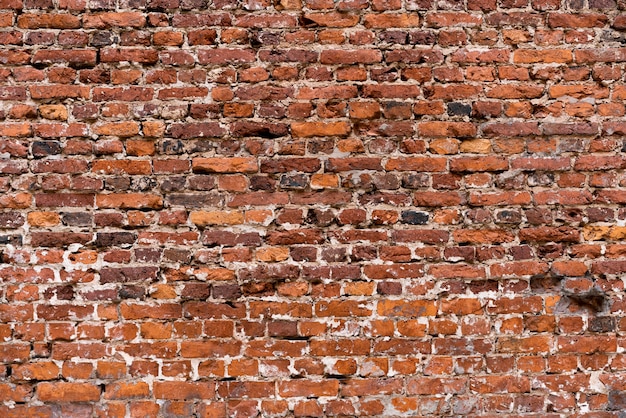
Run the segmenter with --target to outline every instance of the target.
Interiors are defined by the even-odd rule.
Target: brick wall
[[[340,0],[0,0],[0,297],[0,415],[4,417],[111,417],[472,416],[618,417],[626,407],[626,325],[623,275],[626,271],[625,105],[626,2],[619,0]]]

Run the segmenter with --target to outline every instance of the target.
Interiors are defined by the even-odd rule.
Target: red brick
[[[23,380],[54,380],[58,378],[60,371],[59,367],[52,362],[38,362],[36,363],[19,365],[14,368],[13,375],[16,379]]]
[[[217,48],[219,49],[199,50],[198,53],[198,62],[201,64],[231,64],[249,62],[254,61],[255,57],[254,51],[246,49],[235,49]]]
[[[343,396],[367,396],[374,393],[384,395],[399,394],[402,390],[403,382],[398,379],[352,379],[342,386],[341,391]]]
[[[498,123],[494,123],[483,126],[483,132],[487,137],[500,136],[511,137],[540,135],[540,130],[536,122],[513,122],[504,124]]]
[[[520,297],[512,298],[502,298],[490,302],[487,307],[487,312],[499,314],[510,313],[531,313],[535,314],[542,311],[542,302],[541,297],[535,296],[524,298]]]
[[[320,56],[320,63],[325,64],[370,64],[380,62],[382,59],[382,55],[379,50],[367,49],[360,49],[358,50],[323,50]]]
[[[413,98],[419,96],[420,92],[419,87],[412,85],[397,85],[380,84],[376,85],[363,85],[363,96],[370,98]]]
[[[439,27],[460,26],[469,27],[482,24],[482,16],[472,14],[455,12],[439,12],[437,13],[431,13],[427,14],[426,19],[428,26],[435,27]]]
[[[414,378],[407,381],[407,393],[414,395],[426,395],[430,394],[433,395],[442,393],[453,394],[461,394],[467,392],[467,378],[463,377],[459,378],[442,378],[421,377],[417,378]]]
[[[454,62],[469,63],[500,62],[504,63],[509,62],[511,50],[505,49],[491,49],[487,51],[474,51],[465,49],[461,49],[453,53],[451,59]]]
[[[396,62],[415,63],[432,63],[430,64],[441,63],[444,61],[444,55],[439,51],[430,49],[428,50],[391,50],[385,53],[385,61],[388,63]],[[403,72],[406,76],[410,75],[409,79],[413,78],[420,79],[427,78],[421,81],[428,81],[430,78],[430,69],[415,68],[413,69],[407,69]]]
[[[509,276],[517,278],[525,276],[531,276],[544,274],[549,270],[548,264],[534,261],[520,261],[518,262],[495,264],[490,266],[490,276],[496,278]]]
[[[207,88],[190,87],[188,88],[178,88],[164,89],[160,90],[158,94],[158,98],[163,100],[180,99],[199,97],[199,98],[206,97],[209,91]]]
[[[5,383],[1,383],[0,386],[0,398],[5,402],[26,402],[31,396],[31,388],[25,385],[13,385]]]
[[[552,241],[571,242],[579,242],[579,233],[576,229],[568,227],[538,227],[536,228],[527,228],[520,230],[520,239],[524,241],[529,241],[548,242]]]
[[[5,344],[0,345],[0,358],[2,362],[8,363],[19,362],[23,362],[27,360],[30,354],[30,344]]]
[[[23,5],[23,1],[21,0],[4,0],[0,3],[0,7],[3,9],[22,9]]]
[[[315,381],[301,380],[294,380],[296,381],[279,382],[278,387],[278,393],[283,397],[299,397],[303,396],[310,397],[335,396],[338,394],[339,386],[339,380],[326,380],[314,382]]]
[[[498,206],[521,205],[526,205],[532,203],[532,196],[527,192],[498,192],[496,193],[479,193],[470,195],[469,202],[474,206]]]
[[[441,86],[434,86],[431,88],[425,89],[425,95],[430,99],[443,99],[448,100],[477,98],[482,92],[482,86],[464,85],[443,85]]]
[[[604,27],[608,22],[608,17],[604,14],[598,14],[586,13],[582,14],[558,13],[548,13],[548,22],[551,28],[552,27],[581,28],[590,27]]]
[[[353,356],[360,355],[366,355],[370,353],[370,344],[368,340],[362,339],[342,339],[334,341],[313,341],[311,344],[311,353],[315,356],[338,356],[344,354]]]
[[[211,382],[191,382],[169,381],[165,381],[163,382],[155,382],[153,390],[156,399],[182,400],[201,399],[215,399],[215,383]]]
[[[180,32],[168,31],[167,32],[163,31],[164,32],[158,32],[153,35],[153,42],[155,45],[166,46],[178,46],[183,44],[184,40],[184,34]],[[135,23],[140,25],[140,22]],[[175,53],[173,56],[177,56]],[[163,58],[160,59],[163,61]]]
[[[303,352],[305,344],[300,341],[282,341],[278,340],[273,342],[255,341],[251,342],[246,350],[246,355],[257,357],[263,357],[288,356],[301,356]]]
[[[624,49],[620,48],[595,48],[591,49],[579,49],[575,51],[575,56],[576,62],[583,63],[606,62],[619,62],[624,60],[626,56]]]
[[[86,99],[89,95],[89,87],[85,86],[54,85],[53,85],[34,85],[29,87],[32,99],[62,99],[75,98]]]
[[[97,173],[112,174],[146,175],[147,174],[151,174],[152,168],[149,161],[118,160],[116,161],[98,161],[92,165],[92,171]]]
[[[40,50],[33,55],[32,62],[35,64],[52,64],[56,63],[63,64],[68,64],[72,66],[95,66],[97,53],[93,50],[74,50],[70,51],[66,50]]]
[[[413,196],[413,203],[418,206],[435,207],[457,206],[465,202],[465,196],[457,192],[451,192],[439,191],[437,192],[416,192]]]
[[[427,316],[435,316],[437,311],[435,303],[431,301],[414,301],[392,300],[387,300],[385,301],[379,301],[378,306],[378,314],[383,316],[402,317]]]
[[[535,194],[535,202],[540,205],[552,205],[556,204],[567,205],[577,205],[591,203],[593,199],[592,194],[583,192],[584,193],[563,190],[559,192],[539,192]]]
[[[292,15],[270,14],[262,14],[258,15],[250,15],[252,16],[243,15],[236,19],[235,24],[240,27],[261,28],[292,28],[297,26],[297,21],[296,17]]]
[[[503,337],[498,340],[498,351],[504,353],[546,353],[550,352],[553,342],[553,338],[550,336],[534,336],[530,337]]]
[[[494,229],[486,230],[468,230],[458,230],[453,233],[454,240],[459,243],[499,243],[512,241],[514,237],[511,233],[505,230]]]
[[[258,168],[256,159],[252,158],[245,158],[197,158],[192,161],[192,171],[200,173],[236,173],[240,172],[245,173],[256,172]]]
[[[104,13],[90,14],[83,16],[83,27],[91,29],[106,29],[114,27],[130,27],[139,28],[145,26],[146,22],[146,18],[142,13],[136,12],[106,12]]]
[[[419,26],[420,20],[418,15],[405,13],[400,14],[390,13],[383,14],[365,14],[363,23],[366,28],[397,28],[414,27]]]
[[[181,356],[188,358],[196,358],[198,357],[203,358],[207,357],[211,358],[229,356],[236,356],[240,354],[241,348],[241,343],[235,342],[230,343],[206,341],[207,342],[185,342],[181,344]]]
[[[519,157],[511,160],[511,169],[519,169],[529,171],[565,171],[571,168],[570,159],[565,157],[551,157],[547,158],[531,157]]]
[[[345,122],[332,122],[328,123],[314,122],[296,122],[291,124],[291,128],[292,134],[296,137],[304,137],[347,136],[350,132],[351,128],[349,123]]]
[[[471,172],[480,171],[478,172],[487,171],[504,171],[508,169],[509,165],[508,159],[504,157],[490,156],[485,156],[483,157],[461,157],[455,158],[450,161],[450,170],[459,172],[464,171]]]
[[[405,278],[413,278],[422,277],[424,273],[424,266],[421,264],[394,264],[390,265],[371,265],[365,266],[363,271],[366,276],[372,279]]]
[[[300,89],[297,95],[297,98],[302,99],[347,99],[357,97],[358,93],[356,86],[334,86],[330,87],[324,87],[318,88],[304,87]]]
[[[466,122],[423,122],[419,124],[419,130],[420,134],[429,137],[472,137],[476,135],[477,130],[474,124]]]
[[[407,171],[440,172],[444,172],[446,167],[446,159],[442,158],[424,157],[405,157],[401,158],[393,158],[388,160],[384,168],[389,171]]]
[[[126,193],[122,194],[102,194],[96,195],[96,206],[100,208],[138,209],[160,209],[163,205],[163,201],[161,197],[156,195],[132,193]]]
[[[486,91],[486,97],[490,98],[507,99],[521,99],[528,98],[528,99],[541,97],[544,93],[544,86],[517,84],[511,85],[507,84],[505,85],[501,85],[491,88]]]
[[[530,379],[525,376],[486,376],[482,377],[472,377],[470,380],[470,390],[480,393],[521,393],[530,392],[531,388]]]
[[[359,21],[359,16],[350,13],[332,12],[325,13],[305,13],[304,18],[315,23],[320,26],[327,27],[351,27],[356,25]]]
[[[519,49],[514,52],[513,59],[515,63],[529,64],[532,63],[567,63],[573,61],[573,55],[571,51],[567,50],[556,50],[554,49],[546,50]]]
[[[590,354],[598,352],[609,353],[615,352],[617,349],[617,341],[615,337],[609,336],[572,336],[570,337],[559,337],[557,340],[557,345],[559,352],[566,353],[581,353]]]
[[[226,132],[218,123],[212,122],[206,122],[204,123],[182,124],[171,124],[168,131],[174,138],[187,139],[202,137],[220,137]]]
[[[555,85],[549,88],[548,93],[551,98],[558,98],[566,96],[570,96],[577,99],[581,99],[590,96],[596,98],[603,98],[608,97],[608,90],[601,88],[594,88],[589,85],[582,85]]]
[[[0,51],[0,59],[8,64],[27,64],[30,60],[30,54],[26,52],[22,51],[9,50],[7,51]],[[28,76],[34,76],[35,73],[28,72]]]
[[[464,265],[448,265],[440,264],[442,265],[431,266],[428,272],[431,275],[436,279],[449,279],[453,278],[466,279],[478,279],[487,277],[484,267]]]
[[[148,88],[136,87],[130,86],[132,87],[122,87],[110,88],[98,87],[93,89],[93,97],[94,101],[144,101],[151,100],[153,96],[153,88]]]
[[[79,17],[69,14],[53,14],[43,13],[39,14],[33,13],[26,13],[20,15],[17,20],[17,25],[19,28],[34,29],[42,29],[46,28],[55,29],[75,29],[80,28],[81,24]]]
[[[123,400],[135,398],[147,398],[150,392],[148,384],[145,382],[130,383],[120,382],[107,385],[104,395],[105,399],[119,399]]]
[[[157,51],[145,49],[132,49],[110,48],[105,48],[100,51],[100,61],[103,62],[113,62],[112,63],[125,61],[144,64],[155,64],[158,60],[158,55]]]
[[[97,385],[85,383],[54,382],[56,383],[41,383],[37,385],[37,394],[40,400],[46,402],[88,402],[99,401],[101,392],[100,389]]]

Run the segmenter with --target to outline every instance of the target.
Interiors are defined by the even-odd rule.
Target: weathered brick
[[[400,49],[396,50],[390,50],[385,53],[385,61],[388,63],[398,62],[419,63],[427,63],[431,64],[442,63],[444,59],[443,54],[439,51],[431,49],[421,50],[409,50]],[[412,72],[407,69],[404,73],[406,75],[412,75],[412,77],[405,77],[409,79],[414,78],[420,79],[430,74],[430,70],[426,71],[418,71],[422,69],[416,69]],[[423,81],[428,81],[428,78]]]
[[[603,27],[608,21],[607,15],[601,14],[596,14],[588,13],[580,14],[558,13],[548,13],[548,22],[551,27],[583,28],[588,27]]]
[[[32,64],[68,64],[71,66],[77,66],[81,67],[88,66],[95,66],[96,62],[97,54],[95,50],[74,50],[70,51],[64,50],[40,50],[35,53],[32,58]]]
[[[155,64],[158,60],[158,55],[157,51],[146,49],[132,49],[110,48],[105,48],[100,51],[100,62],[111,62],[113,63],[126,61],[143,64]]]
[[[470,390],[480,393],[521,393],[530,392],[531,386],[530,378],[523,376],[519,377],[503,376],[486,376],[482,377],[472,377],[470,380]]]
[[[200,50],[198,52],[198,62],[201,64],[224,64],[233,63],[231,64],[239,63],[252,62],[255,58],[255,54],[253,50],[245,49],[234,49],[218,48],[220,49]]]
[[[363,23],[366,28],[397,28],[414,27],[419,26],[420,20],[417,14],[400,13],[402,14],[386,13],[388,14],[365,14]]]
[[[320,26],[327,27],[351,27],[356,25],[359,21],[359,16],[350,13],[332,12],[327,13],[305,13],[304,18]]]
[[[31,85],[29,89],[32,99],[86,99],[89,95],[89,88],[85,86],[54,85]]]
[[[371,279],[413,278],[422,277],[424,274],[424,266],[421,264],[397,264],[393,265],[364,266],[364,274]]]
[[[218,225],[229,225],[242,224],[244,220],[243,212],[233,212],[211,211],[195,211],[190,213],[190,221],[199,226]]]
[[[233,158],[199,158],[192,160],[192,171],[199,173],[252,173],[258,171],[258,163],[255,158],[235,157]]]
[[[96,173],[109,174],[118,174],[141,175],[152,174],[152,168],[149,161],[133,160],[115,160],[111,161],[107,160],[101,160],[103,161],[98,161],[92,165],[92,171]]]
[[[573,55],[571,51],[567,50],[554,50],[556,49],[543,50],[517,49],[514,53],[513,58],[514,62],[523,64],[538,63],[567,63],[573,61]]]
[[[419,124],[419,130],[420,134],[429,137],[472,137],[476,135],[477,130],[474,124],[466,122],[423,122]]]
[[[128,27],[139,28],[145,26],[146,22],[146,19],[143,13],[137,12],[103,12],[105,13],[89,14],[84,16],[82,24],[84,28],[93,29],[106,29],[114,27]]]
[[[442,86],[435,86],[425,89],[425,95],[430,99],[443,99],[447,100],[466,99],[474,98],[482,93],[482,86],[464,85],[454,85],[450,86],[444,85]]]
[[[347,122],[332,122],[328,123],[314,122],[296,122],[291,124],[291,132],[296,137],[304,137],[347,136],[351,130],[350,124]]]
[[[447,164],[446,159],[433,157],[405,157],[401,158],[390,158],[385,165],[385,169],[391,171],[403,171],[438,172],[444,172]]]
[[[471,63],[496,62],[500,62],[504,63],[509,62],[511,50],[505,49],[491,49],[487,51],[476,51],[465,49],[460,49],[452,54],[451,60],[454,62]]]
[[[156,382],[154,389],[154,396],[158,399],[182,400],[197,399],[215,399],[215,383],[211,382],[180,382],[172,381],[170,382]]]
[[[99,387],[97,385],[88,383],[71,383],[67,382],[45,383],[45,382],[37,385],[37,394],[40,400],[50,402],[91,402],[99,400],[101,392]]]
[[[601,88],[594,88],[590,85],[576,84],[571,85],[555,85],[549,88],[548,93],[551,98],[558,98],[567,96],[579,99],[589,96],[596,98],[601,98],[608,97],[608,90]]]
[[[370,64],[380,62],[382,59],[382,55],[379,50],[367,49],[361,49],[357,50],[323,50],[320,56],[320,62],[323,64],[366,64]]]
[[[310,397],[333,396],[337,395],[339,388],[339,380],[328,380],[317,382],[302,380],[298,381],[293,381],[280,383],[278,387],[278,393],[284,397],[294,397],[305,396]]]
[[[80,28],[81,24],[80,18],[71,14],[33,13],[24,13],[17,18],[17,25],[19,28],[36,29],[42,29],[46,28],[55,29],[75,29]]]
[[[160,196],[148,194],[128,193],[122,194],[102,194],[96,195],[96,206],[100,208],[127,209],[160,209],[163,205],[163,201]]]
[[[444,378],[422,377],[410,379],[407,383],[407,392],[414,395],[418,394],[422,395],[427,394],[433,395],[445,392],[445,393],[456,394],[464,393],[467,389],[467,378],[463,377],[457,378]]]
[[[93,89],[93,97],[94,101],[147,101],[152,99],[154,93],[152,88],[134,87],[98,87]]]
[[[544,92],[544,87],[536,85],[513,84],[511,85],[507,84],[505,85],[501,85],[491,88],[486,91],[486,97],[490,98],[505,99],[512,99],[537,98],[542,96]]]
[[[626,245],[623,138],[626,133],[623,35],[626,4],[621,0],[478,0],[438,2],[431,0],[241,0],[149,0],[145,2],[97,0],[0,0],[0,237],[0,342],[0,417],[101,416],[369,416],[616,415],[624,409],[623,300]]]

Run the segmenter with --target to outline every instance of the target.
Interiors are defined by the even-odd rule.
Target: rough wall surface
[[[213,0],[0,0],[0,225],[1,229],[0,417],[122,417],[461,416],[621,417],[626,406],[625,303],[626,242],[625,114],[626,4],[609,0],[345,0]]]

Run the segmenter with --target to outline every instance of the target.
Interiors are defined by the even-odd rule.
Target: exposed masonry
[[[137,417],[447,416],[622,417],[626,406],[626,303],[623,277],[626,272],[625,78],[626,0],[599,0],[275,0],[13,0],[0,0],[0,297],[0,417]]]

